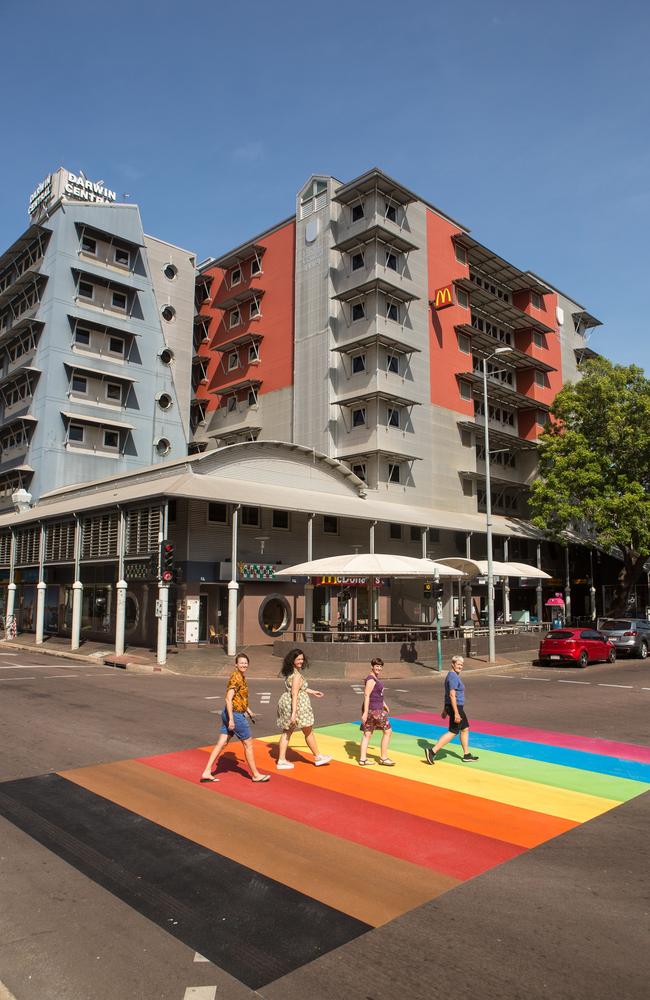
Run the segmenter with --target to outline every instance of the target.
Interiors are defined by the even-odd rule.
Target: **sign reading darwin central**
[[[75,200],[98,203],[114,203],[117,197],[116,192],[106,187],[103,181],[90,181],[81,170],[78,175],[70,172],[64,168],[60,168],[50,175],[36,187],[29,199],[28,211],[32,221],[45,214],[50,206],[62,197]]]

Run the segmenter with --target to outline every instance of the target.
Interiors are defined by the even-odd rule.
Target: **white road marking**
[[[77,677],[80,675],[68,674],[61,674],[59,675],[43,675],[44,679],[64,678]]]
[[[526,677],[522,677],[521,680],[529,681],[550,682],[552,681],[552,678],[548,678]]]
[[[393,689],[398,693],[408,693],[408,689]]]
[[[5,682],[19,680],[23,681],[36,679],[35,675],[31,677],[19,676],[21,677],[10,677],[0,678],[0,682]]]
[[[502,674],[498,674],[500,675],[487,675],[488,677],[498,679],[520,679],[518,678],[513,676]]]
[[[629,689],[633,689],[633,685],[621,685],[613,684],[599,683],[598,686],[613,688]]]
[[[650,691],[650,687],[642,687],[641,690],[648,691]]]
[[[217,988],[216,986],[200,986],[198,987],[188,987],[185,992],[184,996],[184,1000],[215,1000],[216,996]]]
[[[0,656],[3,657],[11,657],[19,655],[15,652],[0,652]]]
[[[29,664],[28,665],[22,664],[13,664],[0,664],[0,670],[16,670],[35,669],[39,669],[39,665]],[[48,667],[43,667],[46,669]]]
[[[219,695],[215,696],[206,696],[205,695],[204,700],[217,700],[222,697]]]
[[[193,960],[196,964],[197,963],[209,962],[210,960],[200,954],[200,953],[196,952]]]
[[[557,681],[560,683],[571,684],[586,685],[590,686],[591,682],[582,681],[565,679],[561,679]]]

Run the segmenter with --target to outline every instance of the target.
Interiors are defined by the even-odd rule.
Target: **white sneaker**
[[[314,762],[315,766],[322,766],[330,763],[333,758],[329,755],[320,755],[314,758]]]
[[[278,761],[276,764],[276,769],[294,769],[294,764],[286,760],[282,761]]]

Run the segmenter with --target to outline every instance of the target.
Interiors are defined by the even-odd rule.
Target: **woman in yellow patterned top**
[[[269,781],[269,775],[260,773],[255,763],[249,720],[254,720],[255,714],[250,709],[248,703],[248,688],[245,675],[249,664],[248,656],[240,652],[235,659],[235,667],[228,681],[226,692],[225,706],[222,715],[222,723],[218,740],[210,755],[204,771],[201,777],[201,782],[214,782],[220,780],[212,770],[215,762],[230,738],[234,736],[240,739],[243,745],[245,757],[251,772],[253,781],[259,783]]]

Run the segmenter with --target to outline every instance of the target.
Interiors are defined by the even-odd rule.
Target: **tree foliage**
[[[623,568],[620,576],[616,605],[623,609],[627,592],[639,577],[645,561],[650,555],[650,382],[640,367],[615,365],[599,357],[584,364],[582,380],[564,386],[555,399],[552,409],[552,419],[540,439],[540,458],[539,477],[533,485],[530,499],[533,522],[557,539],[570,529],[589,535],[596,544],[606,549],[618,548],[623,555]]]

